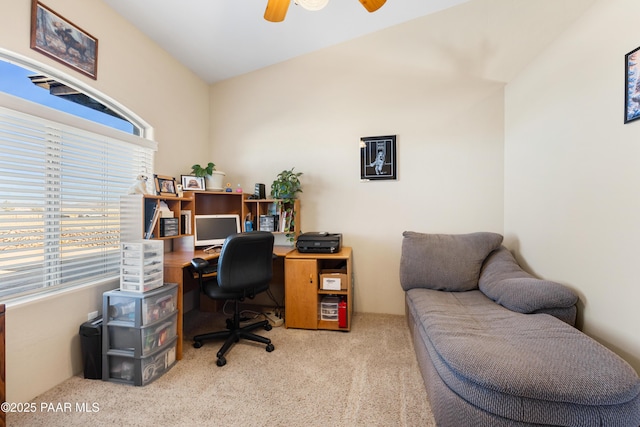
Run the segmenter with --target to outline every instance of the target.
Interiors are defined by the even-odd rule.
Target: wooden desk
[[[178,338],[176,352],[176,357],[178,360],[182,359],[183,349],[183,296],[185,291],[191,291],[195,287],[190,287],[188,282],[185,281],[185,275],[191,278],[191,273],[187,267],[191,267],[191,260],[196,257],[204,258],[208,260],[218,258],[219,252],[210,252],[206,253],[201,250],[181,250],[170,252],[164,254],[164,281],[167,283],[178,283],[178,292],[177,299],[178,309],[177,330]],[[287,246],[274,246],[274,253],[278,258],[282,259],[294,248]],[[278,274],[284,275],[284,272],[278,272],[274,271],[274,276]],[[281,266],[281,263],[276,264]]]

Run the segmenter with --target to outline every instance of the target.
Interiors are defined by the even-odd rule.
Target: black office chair
[[[246,298],[252,298],[259,293],[268,290],[270,281],[272,277],[273,250],[274,240],[272,233],[256,231],[245,233],[240,233],[229,236],[223,244],[217,263],[217,275],[208,280],[205,276],[211,269],[207,262],[198,258],[192,260],[193,267],[198,273],[201,289],[204,294],[213,299],[235,300],[235,304],[232,322],[227,319],[227,330],[198,335],[194,337],[194,348],[200,348],[205,340],[226,338],[225,342],[217,354],[217,366],[224,366],[226,362],[225,355],[232,345],[242,339],[246,339],[266,344],[266,351],[270,352],[275,349],[270,339],[254,334],[250,332],[261,327],[268,331],[272,328],[267,319],[240,328],[240,314],[239,303]]]

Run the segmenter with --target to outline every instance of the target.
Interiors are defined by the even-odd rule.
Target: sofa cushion
[[[492,300],[508,309],[522,313],[533,313],[543,310],[559,308],[567,308],[575,305],[578,299],[577,294],[570,289],[558,283],[536,278],[522,270],[513,256],[506,248],[502,247],[490,255],[482,268],[479,283],[479,289]]]
[[[447,387],[471,405],[495,415],[530,425],[578,425],[582,426],[637,425],[640,420],[640,382],[633,368],[614,353],[586,335],[551,316],[534,314],[528,315],[514,312],[494,303],[478,290],[466,292],[442,292],[426,289],[412,289],[406,293],[407,309],[415,320],[422,342],[415,345],[424,345],[438,374]]]
[[[425,288],[448,291],[465,291],[477,289],[479,276],[483,261],[491,252],[500,247],[503,238],[500,234],[487,232],[454,235],[446,234],[428,234],[409,231],[404,231],[403,236],[400,275],[401,286],[405,291],[414,288]]]
[[[540,310],[552,308],[565,308],[570,307],[577,302],[577,295],[566,287],[558,283],[534,278],[515,278],[511,279],[505,279],[498,282],[485,285],[480,287],[480,290],[491,299],[501,305],[511,310],[523,313],[533,313]]]

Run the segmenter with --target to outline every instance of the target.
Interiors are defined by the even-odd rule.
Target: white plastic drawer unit
[[[320,319],[326,321],[339,321],[338,312],[340,298],[333,296],[325,296],[322,300],[320,304]]]
[[[164,245],[162,241],[156,240],[141,240],[133,242],[125,242],[121,243],[120,284],[120,289],[129,292],[136,292],[143,293],[162,286],[163,282]]]

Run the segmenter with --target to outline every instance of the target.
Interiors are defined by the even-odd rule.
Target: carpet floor
[[[185,315],[185,338],[183,359],[155,381],[143,387],[137,387],[75,376],[34,399],[36,411],[32,413],[7,413],[7,426],[18,426],[244,426],[435,426],[404,316],[369,314],[354,314],[351,333],[274,328],[270,331],[258,330],[257,333],[271,339],[275,347],[273,353],[266,352],[264,346],[245,341],[235,344],[227,354],[227,365],[217,368],[215,354],[222,343],[209,342],[199,349],[193,348],[189,338],[196,334],[211,330],[223,329],[224,320],[220,315],[207,313]]]

